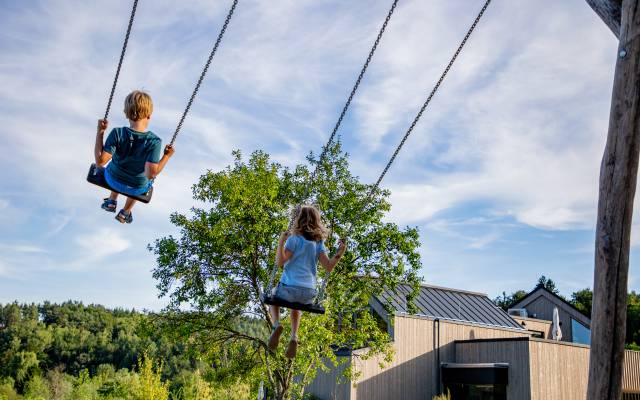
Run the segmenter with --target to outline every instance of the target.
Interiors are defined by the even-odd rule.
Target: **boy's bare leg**
[[[130,198],[128,196],[125,204],[124,209],[127,212],[131,212],[132,209],[136,201],[137,200],[133,199]]]
[[[110,199],[114,201],[116,201],[118,196],[118,193],[113,191],[111,191],[109,196],[109,200]]]

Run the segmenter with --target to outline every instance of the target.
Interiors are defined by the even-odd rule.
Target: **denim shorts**
[[[108,173],[108,168],[104,168],[104,176],[106,181],[110,187],[116,191],[126,195],[141,195],[147,193],[150,189],[152,185],[152,181],[148,181],[146,185],[142,187],[133,187],[122,183],[118,181]]]
[[[304,287],[287,285],[280,282],[277,287],[275,295],[280,298],[286,301],[290,302],[294,302],[304,304],[312,304],[317,294],[317,290]]]

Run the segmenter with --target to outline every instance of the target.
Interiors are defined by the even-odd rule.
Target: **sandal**
[[[108,212],[115,212],[117,207],[117,201],[109,198],[105,198],[104,200],[103,198],[103,203],[101,206],[102,209]]]
[[[132,216],[132,212],[128,212],[123,209],[118,212],[115,218],[117,220],[121,223],[125,223],[130,224],[133,220]]]

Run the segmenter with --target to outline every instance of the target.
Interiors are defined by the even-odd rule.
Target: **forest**
[[[135,400],[158,399],[192,400],[201,399],[238,399],[255,398],[262,379],[259,366],[252,361],[252,349],[234,341],[216,347],[207,343],[183,340],[180,328],[162,315],[119,309],[111,310],[99,305],[87,305],[72,301],[61,304],[12,304],[0,305],[0,400],[15,400],[128,399]],[[627,348],[640,350],[640,295],[630,292],[627,314]],[[237,330],[251,336],[264,338],[268,334],[261,321],[246,318],[236,321]],[[567,300],[586,315],[590,316],[592,293],[590,289],[573,292]],[[495,299],[497,305],[506,309],[525,295],[526,291],[520,290],[509,295],[505,293]],[[561,296],[554,281],[543,276],[537,283]]]
[[[251,392],[250,380],[237,377],[250,376],[251,366],[233,364],[233,352],[242,350],[230,347],[221,352],[206,349],[197,344],[177,340],[171,331],[156,321],[160,316],[121,309],[110,310],[98,305],[84,305],[79,302],[67,302],[58,305],[46,302],[40,305],[12,303],[0,306],[0,400],[27,399],[61,400],[104,399],[158,399],[194,400],[199,399],[247,399]],[[251,321],[239,321],[238,329],[259,335]]]

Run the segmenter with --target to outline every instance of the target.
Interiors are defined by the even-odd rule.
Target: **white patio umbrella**
[[[552,336],[553,340],[561,341],[562,337],[562,332],[560,327],[560,323],[559,312],[557,307],[554,307],[553,313],[552,332]]]

